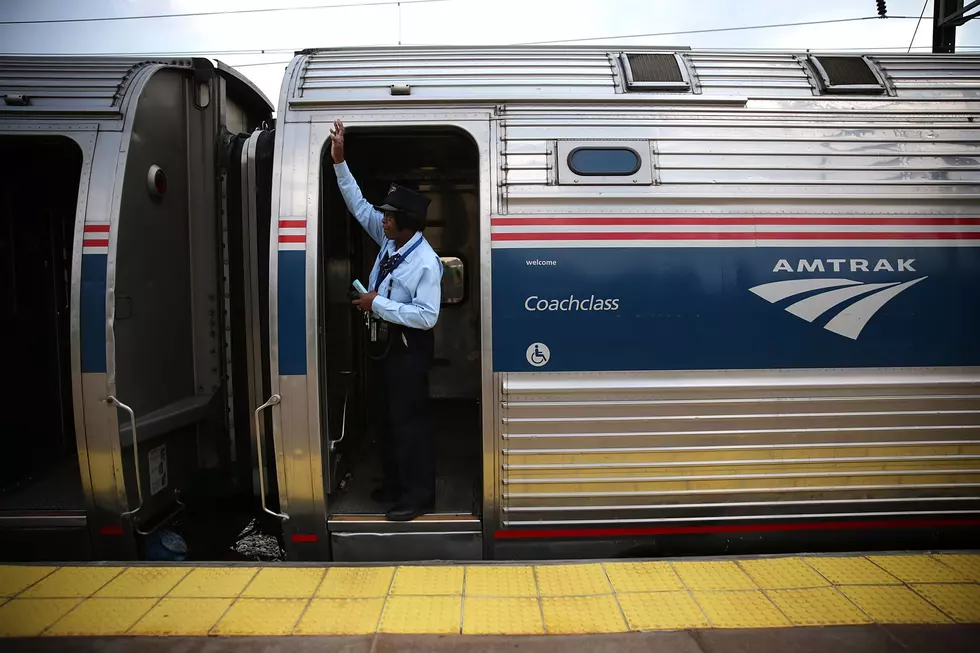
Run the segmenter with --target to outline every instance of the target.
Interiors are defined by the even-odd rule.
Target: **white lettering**
[[[860,270],[864,272],[868,272],[868,266],[869,262],[867,260],[859,259],[851,259],[850,261],[851,271],[854,272]]]
[[[846,263],[848,259],[827,259],[827,262],[833,265],[834,272],[841,272],[840,265],[842,263]]]
[[[912,263],[914,263],[915,259],[898,259],[898,272],[906,271],[915,272],[917,271],[912,267]]]
[[[822,260],[817,259],[812,262],[804,260],[799,260],[797,272],[801,272],[805,271],[812,272],[825,272]]]
[[[894,272],[894,269],[890,262],[884,259],[880,259],[877,263],[874,268],[874,272],[885,271]]]
[[[559,299],[546,299],[535,295],[527,298],[524,302],[524,306],[527,311],[569,312],[580,311],[618,311],[620,307],[620,299],[597,299],[594,294],[585,299],[576,299],[574,295]]]
[[[773,270],[773,272],[785,271],[788,272],[793,272],[792,268],[786,259],[780,259]]]

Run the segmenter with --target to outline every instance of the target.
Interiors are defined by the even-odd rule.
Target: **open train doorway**
[[[366,283],[379,248],[349,213],[340,194],[327,146],[321,162],[320,288],[319,316],[321,399],[321,415],[333,442],[324,442],[328,521],[334,560],[396,560],[437,558],[481,558],[480,515],[482,498],[480,224],[479,149],[467,133],[455,128],[416,127],[349,129],[345,139],[348,164],[365,197],[374,202],[383,198],[392,182],[414,189],[431,199],[424,235],[443,262],[442,300],[438,322],[434,328],[435,356],[429,380],[436,476],[435,511],[411,522],[386,522],[384,516],[385,507],[371,500],[371,492],[382,480],[377,418],[370,397],[374,384],[362,315],[350,305],[350,285],[354,278]]]
[[[65,136],[0,136],[0,324],[6,348],[3,369],[11,394],[1,429],[4,454],[0,458],[0,555],[9,560],[59,559],[59,553],[69,549],[81,560],[90,556],[83,488],[78,459],[73,405],[70,309],[71,270],[77,208],[83,156],[77,144]]]

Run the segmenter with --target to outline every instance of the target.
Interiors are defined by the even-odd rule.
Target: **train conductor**
[[[408,189],[393,184],[381,205],[373,206],[365,200],[345,161],[343,124],[337,120],[331,133],[331,153],[339,188],[349,210],[380,248],[369,278],[368,291],[352,302],[361,311],[370,313],[370,338],[374,350],[382,353],[374,358],[372,392],[379,421],[379,436],[382,449],[384,481],[372,494],[372,500],[391,506],[385,516],[394,521],[410,520],[434,509],[435,473],[429,406],[429,375],[434,349],[433,329],[438,319],[441,300],[442,262],[423,236],[429,199]]]

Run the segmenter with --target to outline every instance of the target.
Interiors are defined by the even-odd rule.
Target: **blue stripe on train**
[[[306,321],[305,299],[306,293],[306,251],[279,251],[278,264],[278,355],[280,375],[303,375],[307,374]]]
[[[564,248],[494,249],[492,253],[493,284],[493,358],[495,371],[581,371],[869,367],[980,365],[980,293],[980,247],[911,247],[868,247]],[[781,281],[826,279],[827,288],[810,287],[808,291],[787,293],[780,288],[759,290],[758,286]],[[864,323],[856,340],[840,334],[841,322]],[[891,297],[886,287],[858,285],[903,283],[923,279]],[[544,365],[532,366],[530,357],[541,363],[544,349],[534,354],[533,343],[545,344],[551,358]],[[805,306],[786,311],[800,301],[840,290]],[[877,300],[883,304],[872,313]]]
[[[106,298],[107,254],[84,254],[82,258],[80,304],[81,371],[85,373],[106,373]]]

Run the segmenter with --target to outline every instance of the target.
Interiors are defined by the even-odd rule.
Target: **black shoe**
[[[429,505],[424,507],[404,505],[397,505],[386,512],[386,519],[390,521],[410,521],[433,510],[434,506]]]
[[[383,487],[379,487],[372,491],[370,495],[371,500],[377,503],[394,503],[400,498],[400,494],[395,490]]]

